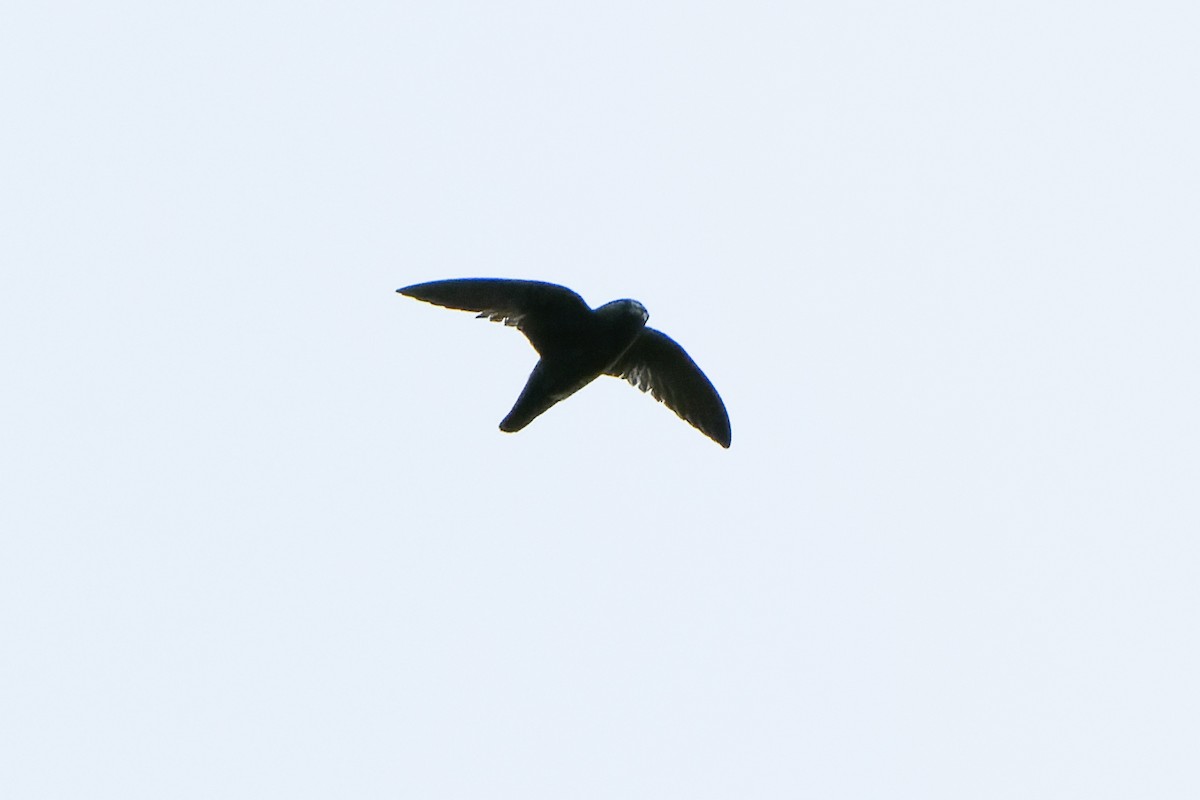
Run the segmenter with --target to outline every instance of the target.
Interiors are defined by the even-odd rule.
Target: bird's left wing
[[[724,405],[714,386],[679,344],[661,332],[647,326],[625,353],[605,373],[622,378],[666,405],[681,418],[727,449],[731,442],[730,422]]]
[[[396,290],[403,295],[448,308],[477,312],[479,317],[517,327],[540,353],[554,344],[555,337],[563,328],[577,325],[592,312],[579,294],[563,286],[538,281],[490,278],[469,278],[436,281],[412,285]]]

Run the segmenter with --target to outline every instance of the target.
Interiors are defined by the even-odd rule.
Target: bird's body
[[[522,429],[541,414],[603,374],[622,378],[668,405],[675,413],[726,448],[731,443],[729,420],[723,404],[714,387],[678,344],[662,333],[644,325],[649,317],[643,305],[633,300],[617,300],[591,310],[577,293],[558,285],[534,281],[502,279],[452,279],[418,284],[397,290],[401,294],[444,307],[477,312],[479,316],[519,328],[541,356],[512,409],[499,426],[508,433]]]

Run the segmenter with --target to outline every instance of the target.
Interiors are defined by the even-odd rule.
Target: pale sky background
[[[946,798],[1191,798],[1200,796],[1200,434],[1200,6],[1192,2],[603,2],[16,2],[0,10],[0,264],[0,368],[0,796],[7,798]],[[395,295],[410,282],[465,276],[525,277],[565,283],[594,304],[631,296],[698,361],[726,399],[734,446],[726,452],[621,381],[602,379],[514,436],[497,431],[536,357],[519,333]]]

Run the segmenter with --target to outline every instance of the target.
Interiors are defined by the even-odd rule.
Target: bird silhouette
[[[591,310],[580,295],[563,286],[539,281],[487,278],[470,278],[425,282],[396,290],[400,294],[447,308],[476,312],[478,317],[500,322],[522,331],[540,356],[515,404],[499,426],[505,432],[518,432],[540,415],[603,374],[621,378],[665,404],[681,418],[724,447],[731,446],[731,428],[726,408],[713,385],[680,345],[660,331],[645,326],[649,315],[641,303],[628,299],[613,301]]]

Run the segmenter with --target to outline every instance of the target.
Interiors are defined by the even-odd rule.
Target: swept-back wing
[[[591,311],[580,295],[563,286],[537,281],[481,278],[444,280],[418,284],[396,290],[401,294],[447,308],[477,312],[477,316],[515,327],[525,334],[539,354],[558,345],[564,333],[582,328],[587,324]]]
[[[732,441],[729,418],[724,405],[714,386],[679,344],[661,332],[647,326],[616,363],[606,370],[607,374],[621,378],[665,404],[680,417],[727,449]]]

